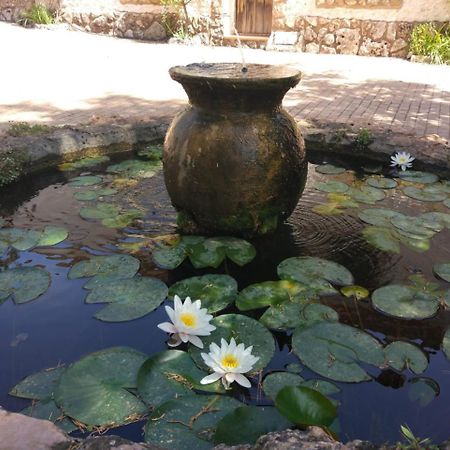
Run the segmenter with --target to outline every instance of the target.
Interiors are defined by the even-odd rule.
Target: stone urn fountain
[[[163,160],[166,186],[172,202],[178,213],[178,225],[182,233],[227,234],[249,236],[269,233],[275,230],[280,220],[287,218],[296,206],[305,186],[307,170],[303,139],[295,121],[281,106],[284,95],[300,81],[301,73],[290,67],[252,64],[245,66],[233,63],[193,64],[171,68],[169,73],[174,80],[182,84],[189,98],[190,105],[175,117],[166,135]]]

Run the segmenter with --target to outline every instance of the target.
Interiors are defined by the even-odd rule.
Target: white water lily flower
[[[398,166],[400,167],[402,171],[404,171],[408,168],[412,167],[412,162],[416,159],[409,154],[410,153],[404,152],[399,152],[392,156],[391,157],[391,164],[389,164],[393,167]]]
[[[217,328],[209,323],[213,316],[208,313],[206,308],[201,309],[201,301],[199,300],[192,302],[190,297],[186,297],[184,304],[178,295],[174,295],[174,309],[168,306],[165,306],[166,311],[172,323],[168,322],[161,323],[156,326],[162,330],[171,334],[171,341],[167,344],[172,347],[178,346],[182,343],[190,342],[199,348],[203,348],[203,344],[201,340],[198,336],[207,336]]]
[[[210,367],[215,372],[201,379],[201,384],[209,384],[221,379],[225,389],[229,389],[231,383],[235,381],[242,386],[248,388],[252,385],[250,382],[243,374],[248,372],[252,369],[254,365],[259,359],[251,354],[253,346],[245,348],[243,343],[236,345],[234,338],[231,338],[229,345],[224,339],[221,339],[221,344],[220,348],[217,344],[212,343],[209,348],[209,354],[200,353],[206,365]]]

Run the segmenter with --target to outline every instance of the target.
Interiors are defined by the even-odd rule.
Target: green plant
[[[373,138],[369,130],[365,128],[360,128],[357,135],[355,139],[356,149],[361,150],[367,149],[368,146],[373,142]]]
[[[410,51],[415,55],[427,57],[431,63],[438,64],[450,64],[450,28],[446,25],[439,27],[432,23],[424,23],[416,26],[413,30],[410,43]]]
[[[51,24],[55,22],[55,16],[54,12],[50,11],[45,5],[40,4],[36,4],[24,13],[20,23],[25,26],[32,24],[47,24],[45,25]]]
[[[0,187],[4,186],[11,183],[20,177],[21,173],[22,174],[24,162],[24,157],[22,153],[18,152],[7,151],[0,154]]]
[[[187,39],[190,35],[190,29],[192,22],[188,13],[187,6],[192,0],[161,0],[161,5],[164,7],[162,17],[162,22],[167,34],[175,37],[181,40]]]
[[[16,122],[18,123],[13,123],[7,131],[8,134],[15,137],[27,135],[31,135],[45,133],[49,131],[49,126],[39,124],[31,125],[25,122]]]
[[[424,439],[415,436],[410,428],[406,425],[401,425],[400,427],[402,435],[406,439],[408,443],[404,444],[400,443],[396,445],[396,449],[401,450],[438,450],[438,446],[431,444],[431,439],[428,438]]]

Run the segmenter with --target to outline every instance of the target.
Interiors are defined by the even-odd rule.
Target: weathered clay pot
[[[166,136],[163,161],[166,186],[174,206],[179,212],[179,226],[182,232],[223,233],[242,235],[263,234],[273,231],[280,220],[289,216],[297,204],[305,185],[307,172],[303,138],[294,120],[280,105],[287,91],[300,81],[301,73],[293,68],[263,65],[247,65],[247,72],[242,72],[240,64],[194,64],[170,68],[171,77],[182,84],[189,97],[190,105],[174,119]]]

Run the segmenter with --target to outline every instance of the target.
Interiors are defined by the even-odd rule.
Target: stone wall
[[[28,10],[36,3],[35,0],[0,0],[0,21],[12,22],[16,22],[20,20],[24,12]],[[38,2],[44,5],[52,10],[56,10],[59,8],[60,0],[42,0]]]

